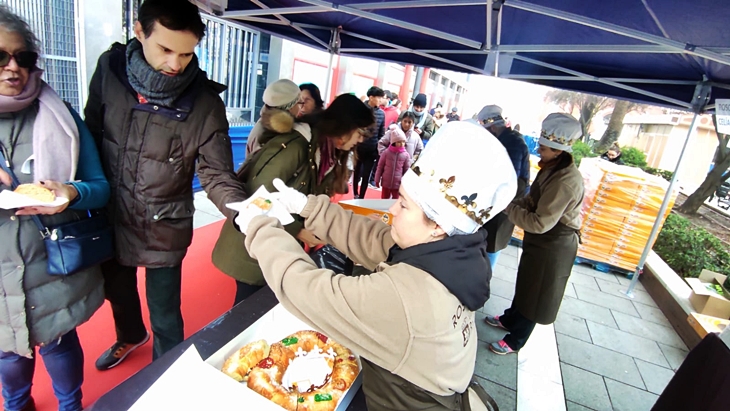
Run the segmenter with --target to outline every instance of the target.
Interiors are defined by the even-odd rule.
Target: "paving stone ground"
[[[649,411],[688,353],[687,348],[641,284],[637,284],[633,300],[624,294],[630,280],[620,275],[600,272],[583,265],[576,265],[573,271],[554,327],[557,344],[565,398],[565,406],[568,411],[602,410]],[[520,387],[515,384],[518,379],[513,369],[517,367],[516,355],[501,357],[488,352],[486,343],[499,340],[505,332],[479,323],[477,327],[480,344],[477,362],[477,373],[498,402],[501,410],[527,411],[538,408],[524,408],[515,400]],[[492,297],[477,315],[477,323],[481,322],[485,314],[499,315],[510,305],[513,296],[518,254],[518,248],[510,247],[500,256],[492,281]]]
[[[547,409],[574,411],[649,411],[688,353],[686,346],[639,282],[635,291],[635,298],[631,299],[623,294],[630,281],[623,276],[600,272],[583,265],[575,265],[552,333],[557,343],[559,367],[564,397],[562,408],[541,406],[524,391],[518,396],[518,381],[530,381],[530,392],[536,389],[534,374],[527,378],[518,378],[518,374],[529,368],[524,364],[518,364],[518,355],[497,356],[488,350],[488,343],[500,340],[506,332],[486,325],[483,320],[487,314],[498,315],[511,305],[518,264],[518,248],[510,246],[502,252],[491,282],[491,298],[476,314],[477,332],[479,343],[475,373],[480,382],[494,398],[502,411],[541,411]],[[196,228],[219,220],[224,217],[201,192],[195,196],[196,211],[194,221]]]

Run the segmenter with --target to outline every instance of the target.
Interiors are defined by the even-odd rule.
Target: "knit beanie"
[[[415,97],[413,104],[413,106],[424,107],[426,107],[427,103],[427,98],[425,94],[421,93]]]
[[[404,131],[399,127],[395,127],[395,128],[391,130],[390,139],[391,144],[393,143],[400,142],[404,142],[406,141],[406,137]]]
[[[266,105],[284,110],[288,110],[299,102],[300,92],[300,88],[293,81],[286,79],[280,79],[270,84],[265,90],[263,96],[263,100]]]

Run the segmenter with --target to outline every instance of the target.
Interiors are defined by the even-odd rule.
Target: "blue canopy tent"
[[[341,54],[525,81],[538,84],[691,111],[696,114],[713,111],[716,99],[730,98],[730,30],[725,29],[730,17],[730,8],[715,0],[616,0],[612,1],[560,0],[416,0],[390,1],[336,0],[196,0],[202,8],[225,19],[234,20],[257,30],[329,51],[331,55]],[[653,243],[650,239],[636,273],[641,272]],[[676,178],[673,180],[659,214],[664,215]],[[695,123],[694,119],[684,144],[685,149]],[[656,236],[660,223],[658,219],[650,238]],[[629,293],[639,276],[635,274]]]

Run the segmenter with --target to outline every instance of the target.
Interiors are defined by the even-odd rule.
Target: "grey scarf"
[[[127,62],[126,72],[130,83],[133,89],[142,96],[150,103],[157,104],[168,107],[173,107],[174,102],[195,79],[198,75],[199,69],[197,56],[193,55],[193,59],[182,73],[173,77],[167,76],[153,69],[146,61],[144,57],[141,43],[137,39],[133,39],[128,43],[126,52]]]

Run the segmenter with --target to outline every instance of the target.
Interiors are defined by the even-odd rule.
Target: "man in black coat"
[[[354,198],[364,198],[367,190],[371,174],[379,157],[377,147],[379,140],[385,135],[385,113],[380,107],[385,96],[385,92],[380,88],[374,86],[369,89],[367,93],[368,100],[366,102],[373,112],[375,122],[369,131],[369,137],[357,146],[357,161],[354,168],[353,187]]]

